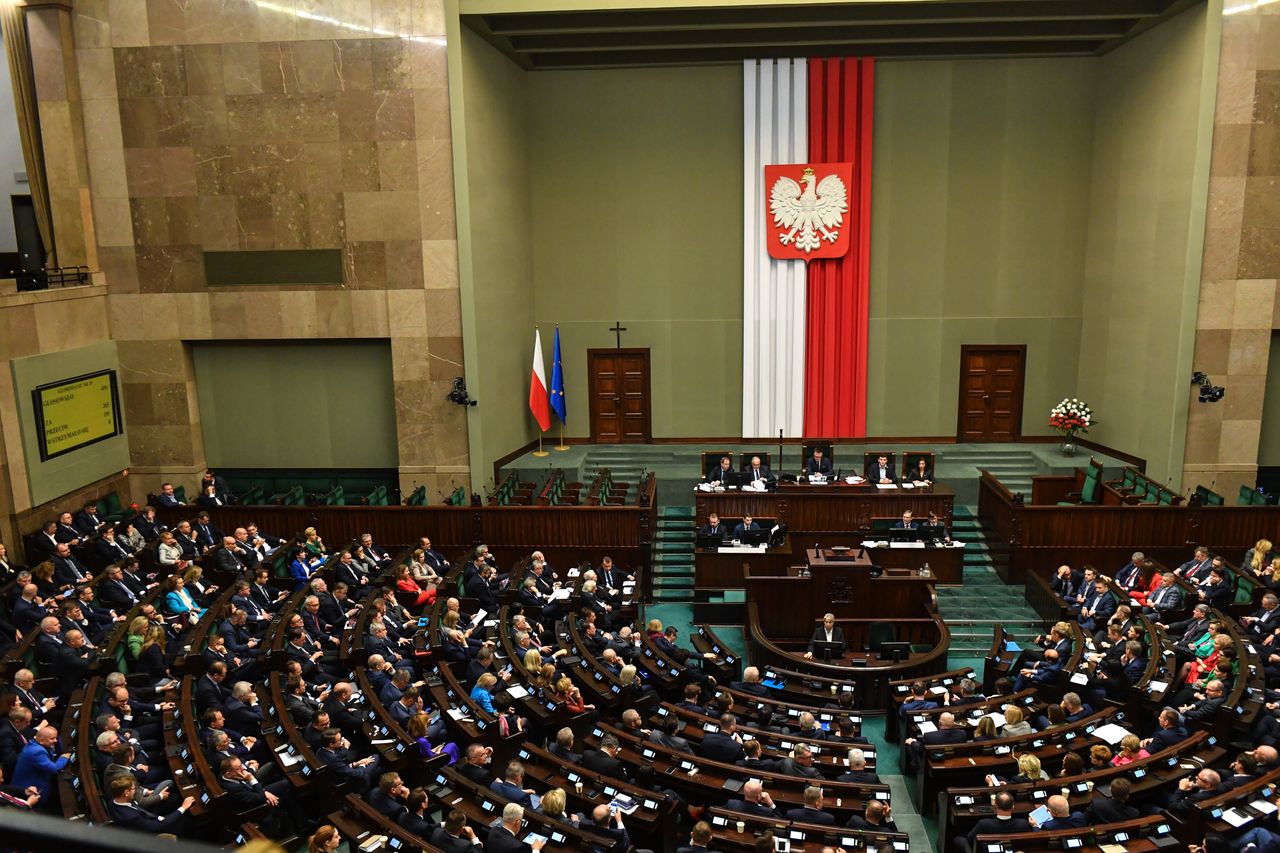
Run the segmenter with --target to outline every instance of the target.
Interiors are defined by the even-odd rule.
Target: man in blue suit
[[[1045,651],[1043,660],[1029,668],[1022,669],[1015,681],[1014,687],[1015,691],[1021,691],[1031,685],[1044,686],[1054,684],[1062,668],[1060,657],[1056,649],[1050,648]]]
[[[1078,616],[1078,620],[1083,628],[1090,633],[1097,631],[1110,617],[1115,612],[1117,605],[1115,597],[1111,595],[1108,585],[1104,580],[1097,580],[1089,589],[1081,606]]]
[[[1043,830],[1047,831],[1082,827],[1086,825],[1086,816],[1080,812],[1071,812],[1069,802],[1066,798],[1060,795],[1054,795],[1049,798],[1046,805],[1051,815],[1050,819],[1039,825],[1032,823],[1036,830]]]
[[[33,786],[41,795],[40,803],[47,805],[51,802],[50,795],[55,789],[56,776],[70,761],[70,753],[64,753],[55,757],[54,749],[57,739],[57,730],[52,726],[45,726],[37,729],[34,737],[26,744],[20,753],[16,765],[12,783],[16,787],[23,790]]]
[[[903,512],[901,519],[894,524],[894,529],[918,529],[919,523],[914,520],[912,511],[909,509]]]
[[[1141,552],[1134,552],[1131,557],[1131,561],[1115,573],[1114,580],[1124,589],[1132,591],[1137,588],[1141,581],[1142,569],[1146,562],[1145,555]]]
[[[523,765],[518,761],[512,760],[507,766],[503,779],[495,779],[490,785],[491,790],[511,802],[515,802],[526,808],[537,809],[533,801],[533,790],[522,788],[524,773]]]
[[[1142,741],[1141,744],[1150,754],[1167,749],[1180,743],[1188,737],[1182,716],[1174,707],[1164,707],[1158,718],[1158,727],[1153,736]]]

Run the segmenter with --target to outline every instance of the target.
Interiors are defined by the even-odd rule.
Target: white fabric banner
[[[807,66],[806,59],[744,60],[744,280],[742,436],[748,438],[776,437],[779,428],[789,437],[800,436],[803,427],[806,302],[806,265],[801,261],[780,261],[770,258],[766,244],[764,165],[808,162]],[[772,467],[781,468],[781,459]]]

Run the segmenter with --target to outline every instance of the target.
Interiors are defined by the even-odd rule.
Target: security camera
[[[1192,378],[1192,383],[1199,386],[1198,400],[1202,403],[1210,403],[1220,401],[1225,394],[1225,388],[1222,386],[1214,386],[1207,374],[1200,371],[1194,371]]]
[[[448,395],[448,400],[463,407],[478,405],[478,401],[470,398],[466,386],[464,377],[455,377],[452,388]]]

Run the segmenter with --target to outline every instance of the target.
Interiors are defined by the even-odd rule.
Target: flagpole
[[[568,450],[569,446],[564,443],[564,423],[561,421],[560,432],[560,443],[553,448],[560,453]]]
[[[539,457],[544,457],[549,455],[549,452],[543,449],[542,440],[542,433],[540,430],[538,438],[538,450],[533,452],[532,456]]]

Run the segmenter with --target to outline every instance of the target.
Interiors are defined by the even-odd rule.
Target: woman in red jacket
[[[405,596],[400,600],[408,607],[417,609],[434,604],[436,597],[436,592],[435,588],[422,589],[410,575],[408,565],[402,563],[396,566],[394,576],[397,593]]]

